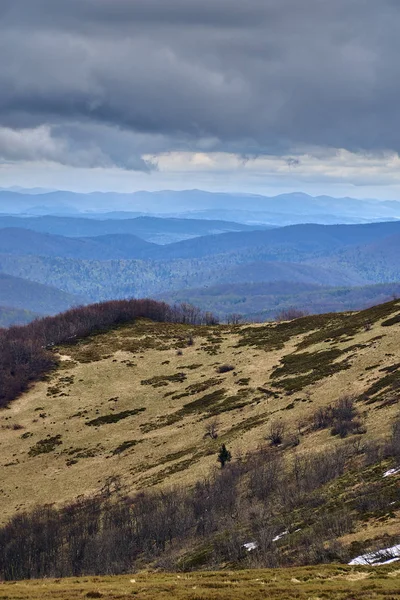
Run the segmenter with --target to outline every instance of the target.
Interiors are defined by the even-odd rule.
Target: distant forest
[[[245,320],[270,320],[280,311],[293,306],[312,313],[359,309],[388,300],[400,292],[400,222],[396,221],[353,225],[325,225],[307,224],[276,228],[252,230],[250,226],[212,221],[185,219],[146,219],[104,220],[54,217],[30,218],[4,217],[0,224],[11,225],[0,230],[0,306],[30,311],[43,316],[55,314],[77,305],[118,299],[151,297],[169,302],[190,302],[225,319],[232,312],[241,313]],[[147,238],[150,230],[157,233],[157,239],[169,243],[155,243]],[[170,241],[172,232],[181,236],[180,241]],[[4,316],[4,324],[13,324],[13,315],[6,321]],[[92,237],[83,237],[86,231],[91,231]]]

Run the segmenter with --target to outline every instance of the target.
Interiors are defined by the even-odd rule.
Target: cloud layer
[[[225,152],[247,157],[266,155],[293,157],[306,153],[320,155],[338,149],[376,153],[400,150],[398,100],[400,96],[399,57],[400,48],[400,3],[394,0],[217,0],[67,0],[2,0],[0,7],[0,51],[3,59],[0,66],[0,156],[1,160],[47,160],[74,166],[112,166],[149,172],[157,159],[142,158],[168,152]]]

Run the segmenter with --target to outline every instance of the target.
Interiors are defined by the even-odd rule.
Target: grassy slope
[[[367,567],[353,568],[334,565],[302,568],[271,570],[226,571],[188,574],[182,575],[163,573],[140,573],[133,576],[107,577],[87,577],[66,579],[5,583],[0,586],[1,597],[11,600],[73,600],[77,598],[99,598],[112,599],[133,597],[137,599],[168,600],[172,598],[179,600],[259,600],[267,598],[271,600],[284,600],[295,597],[300,600],[327,598],[331,600],[363,600],[368,597],[377,600],[398,598],[398,593],[400,582],[400,570],[394,565],[371,569]]]
[[[2,520],[20,510],[44,503],[69,501],[81,494],[91,494],[101,489],[109,476],[120,475],[130,491],[154,485],[190,484],[208,473],[216,464],[216,450],[225,441],[236,457],[264,442],[269,422],[282,418],[292,432],[319,407],[334,401],[343,393],[353,393],[359,398],[358,407],[365,415],[367,431],[363,439],[377,439],[389,433],[392,418],[399,413],[395,388],[398,369],[389,372],[381,370],[399,363],[399,322],[382,328],[381,322],[400,311],[400,302],[392,302],[361,313],[323,315],[275,325],[196,327],[142,321],[59,349],[61,360],[59,368],[0,414],[1,439],[0,444]],[[307,433],[305,427],[299,448],[300,453],[339,442],[326,431]],[[205,427],[218,413],[220,423],[218,440],[204,437]],[[216,367],[227,362],[236,368],[224,374],[217,374]],[[190,336],[194,336],[194,345],[187,345]],[[375,382],[383,382],[381,386],[371,387]],[[176,353],[181,346],[182,356]]]

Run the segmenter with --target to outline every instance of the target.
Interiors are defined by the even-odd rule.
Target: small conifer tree
[[[219,451],[217,460],[221,463],[221,468],[225,468],[224,467],[227,462],[230,462],[232,457],[230,452],[223,443]]]

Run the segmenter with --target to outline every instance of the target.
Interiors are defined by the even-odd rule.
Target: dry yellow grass
[[[30,391],[0,412],[0,464],[2,468],[0,495],[3,521],[16,512],[29,509],[38,504],[68,502],[81,495],[94,494],[104,487],[109,477],[120,477],[128,492],[155,485],[190,484],[216,468],[216,452],[221,442],[226,442],[235,457],[264,444],[269,422],[281,418],[293,432],[320,406],[327,405],[346,393],[359,395],[382,376],[381,368],[400,363],[399,324],[383,328],[379,319],[367,330],[361,328],[349,338],[318,340],[303,350],[296,348],[309,332],[289,335],[281,348],[264,349],[262,345],[238,345],[249,328],[244,326],[194,327],[141,321],[83,341],[79,345],[60,348],[61,364],[48,380],[34,385]],[[333,348],[339,349],[348,360],[349,368],[337,371],[292,393],[273,387],[272,373],[286,355],[305,352],[316,354]],[[391,404],[379,410],[376,405],[363,405],[367,430],[366,437],[377,438],[389,433],[391,417],[399,410]],[[213,418],[207,411],[186,405],[222,389],[217,441],[205,436],[205,426]],[[327,431],[305,434],[298,451],[335,443]],[[127,417],[113,423],[89,426],[86,422],[121,413]],[[250,330],[267,338],[276,325],[251,325]],[[39,444],[48,438],[54,443],[49,452],[41,453]],[[234,370],[220,374],[216,368],[222,364],[234,365]],[[190,336],[194,336],[194,345],[187,345]],[[140,410],[137,414],[127,416],[126,412]],[[182,356],[176,352],[182,345]],[[203,386],[201,392],[192,386]],[[274,390],[274,396],[264,390]]]
[[[395,599],[400,597],[400,571],[390,566],[375,568],[349,568],[333,565],[304,568],[242,571],[226,571],[188,574],[146,573],[115,577],[87,577],[55,580],[25,581],[0,584],[0,598],[11,600],[70,600],[86,598],[101,598],[108,600],[134,597],[138,600],[263,600],[286,600],[293,598],[308,600],[328,599],[333,600]]]
[[[393,515],[391,515],[391,519],[385,522],[382,518],[371,518],[366,522],[358,523],[356,529],[351,533],[345,535],[338,538],[340,542],[347,546],[354,542],[364,542],[375,538],[379,536],[398,536],[400,531],[400,511],[395,511]]]

